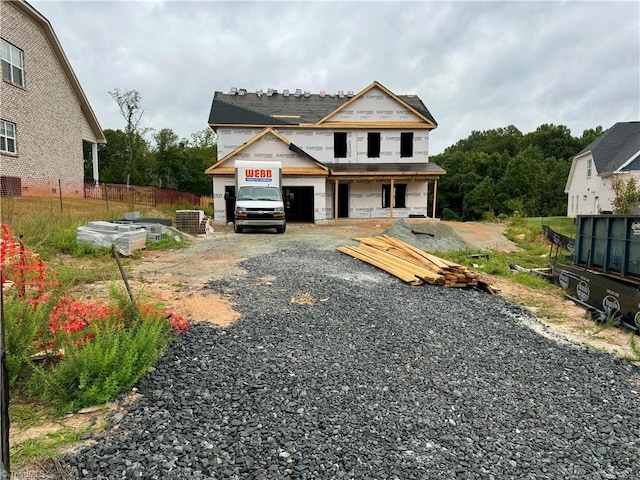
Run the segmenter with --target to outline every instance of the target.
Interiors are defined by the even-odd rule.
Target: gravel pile
[[[421,249],[431,252],[439,252],[469,249],[474,247],[469,245],[458,235],[454,229],[444,223],[429,221],[417,226],[411,225],[402,220],[396,221],[385,230],[384,234],[392,236]]]
[[[249,275],[212,282],[210,290],[229,295],[244,318],[226,329],[198,323],[176,343],[138,387],[141,398],[111,420],[119,425],[97,436],[95,446],[82,448],[65,460],[81,478],[240,479],[440,479],[601,479],[640,478],[640,407],[637,368],[607,355],[550,340],[531,331],[522,320],[533,321],[518,306],[480,292],[431,286],[411,287],[368,265],[334,251],[311,250],[305,245],[294,245],[272,254],[252,258],[242,263]]]

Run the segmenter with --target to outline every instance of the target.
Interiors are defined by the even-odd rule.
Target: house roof
[[[32,6],[27,2],[23,0],[12,0],[11,4],[29,17],[37,24],[41,26],[53,50],[69,81],[71,86],[80,102],[81,109],[85,116],[95,136],[97,143],[106,143],[106,139],[100,125],[76,76],[67,57],[64,52],[50,22]]]
[[[592,155],[597,173],[601,175],[614,172],[622,167],[625,171],[630,170],[632,165],[636,166],[639,163],[635,160],[640,150],[640,121],[633,122],[620,122],[615,124],[576,155],[579,156],[590,151]]]
[[[209,118],[209,124],[213,126],[230,125],[249,125],[272,126],[312,124],[318,123],[347,104],[354,101],[372,88],[380,88],[423,118],[435,128],[437,123],[422,101],[417,96],[409,95],[395,95],[378,82],[374,82],[356,95],[347,95],[341,96],[329,94],[324,95],[314,94],[291,93],[286,97],[281,91],[269,95],[265,93],[245,92],[232,94],[215,91]]]
[[[421,174],[442,175],[447,172],[437,164],[429,162],[430,163],[354,163],[332,164],[325,164],[330,170],[332,175],[351,174],[361,174],[365,173],[377,175],[389,175],[391,174],[396,175],[401,173],[416,174]]]

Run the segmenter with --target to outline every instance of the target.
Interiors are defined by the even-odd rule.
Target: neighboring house
[[[617,122],[574,157],[566,184],[565,191],[568,196],[567,217],[573,217],[577,215],[594,214],[612,211],[612,202],[614,198],[612,182],[616,175],[635,176],[640,180],[640,122]]]
[[[214,222],[223,223],[233,220],[233,200],[225,200],[225,192],[234,193],[234,165],[236,160],[281,161],[283,168],[283,188],[286,193],[293,193],[293,200],[287,204],[286,215],[289,220],[315,222],[338,218],[386,218],[435,215],[437,179],[446,172],[436,164],[429,162],[429,132],[438,126],[421,99],[413,95],[396,95],[377,81],[358,93],[340,91],[335,94],[268,90],[252,93],[242,89],[232,89],[229,93],[215,92],[208,123],[217,134],[218,161],[205,171],[213,177]],[[429,182],[434,186],[430,193]]]
[[[0,23],[2,78],[0,97],[0,175],[15,177],[43,177],[65,181],[84,182],[84,165],[83,152],[84,142],[91,145],[93,165],[93,181],[98,182],[97,143],[107,143],[100,126],[49,21],[27,2],[1,0],[0,5]]]

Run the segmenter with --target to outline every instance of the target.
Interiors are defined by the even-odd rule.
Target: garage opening
[[[287,221],[298,222],[314,222],[314,187],[292,187],[284,186],[285,202],[285,213]],[[287,199],[289,193],[293,194],[293,199],[291,200]]]
[[[225,197],[226,215],[226,219],[227,223],[234,221],[235,201],[235,186],[225,186]]]

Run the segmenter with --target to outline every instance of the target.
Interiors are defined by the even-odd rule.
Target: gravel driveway
[[[115,427],[97,436],[95,445],[83,448],[65,460],[81,478],[230,479],[343,478],[370,479],[640,479],[640,386],[637,368],[602,353],[547,339],[525,326],[533,319],[518,306],[480,292],[430,286],[410,287],[367,265],[332,250],[320,250],[306,244],[287,244],[274,251],[245,260],[240,265],[248,274],[217,279],[206,286],[210,292],[229,295],[243,319],[225,329],[199,322],[173,345],[154,370],[137,386],[141,397],[112,419]]]

